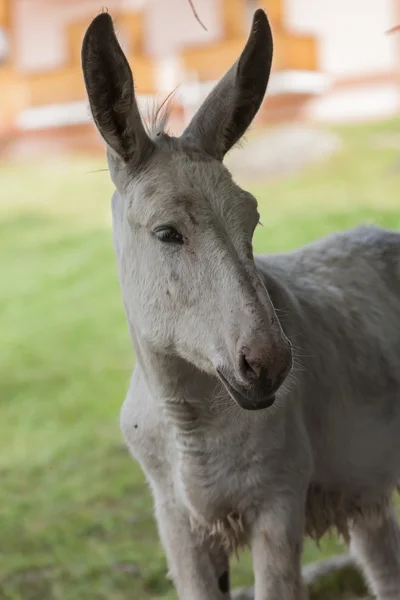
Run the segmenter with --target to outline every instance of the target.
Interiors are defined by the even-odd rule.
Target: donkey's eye
[[[154,234],[159,241],[175,244],[183,244],[183,237],[175,228],[168,226],[163,226],[155,229]]]

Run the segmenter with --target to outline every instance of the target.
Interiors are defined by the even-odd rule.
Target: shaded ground
[[[0,328],[2,339],[0,347],[0,594],[1,600],[171,600],[175,598],[152,517],[152,501],[139,468],[129,457],[119,433],[118,415],[134,359],[128,337],[116,276],[109,223],[109,202],[111,190],[107,172],[88,173],[105,165],[88,159],[23,166],[3,165],[1,173],[0,234]],[[387,175],[396,156],[397,149],[373,145],[374,136],[400,132],[400,121],[390,123],[337,130],[344,147],[329,160],[299,174],[271,183],[250,186],[260,200],[261,226],[255,233],[255,247],[258,253],[296,247],[330,231],[370,220],[400,230],[399,177]],[[313,544],[307,542],[304,557],[305,563],[343,550],[335,538],[323,540],[321,554]],[[252,585],[250,558],[246,553],[234,567],[234,585]]]
[[[331,557],[303,567],[303,580],[307,586],[309,595],[308,600],[368,600],[367,589],[363,576],[349,555],[344,554],[337,556]],[[233,595],[233,600],[254,600],[254,590],[251,588],[236,591]]]

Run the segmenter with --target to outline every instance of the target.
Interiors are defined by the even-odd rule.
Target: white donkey
[[[121,426],[131,453],[139,460],[152,489],[160,535],[179,596],[185,600],[229,600],[229,554],[247,543],[252,551],[256,600],[298,600],[306,596],[301,581],[301,558],[304,533],[317,538],[334,526],[348,539],[378,600],[400,600],[400,533],[390,498],[400,476],[400,234],[372,227],[363,227],[327,237],[291,253],[253,258],[252,236],[259,219],[255,197],[237,187],[222,161],[225,154],[243,135],[263,100],[271,68],[273,44],[266,13],[259,9],[254,16],[251,33],[241,56],[213,90],[180,138],[169,137],[159,122],[147,133],[138,111],[131,70],[115,36],[111,16],[100,13],[87,29],[82,50],[83,72],[94,121],[107,146],[109,169],[116,190],[112,202],[114,239],[122,295],[137,362],[121,415]]]

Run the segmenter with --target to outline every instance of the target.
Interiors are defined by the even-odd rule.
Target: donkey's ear
[[[133,161],[138,164],[147,158],[152,148],[152,143],[146,132],[140,116],[135,96],[132,73],[127,60],[119,44],[115,34],[111,17],[108,13],[102,13],[95,18],[90,25],[84,37],[81,56],[84,79],[90,106],[94,121],[101,135],[109,147],[125,162]]]
[[[270,75],[273,52],[272,32],[264,10],[258,9],[254,15],[250,35],[245,47],[240,57],[205,100],[181,136],[217,159],[222,160],[225,154],[243,135],[256,114],[262,102]]]

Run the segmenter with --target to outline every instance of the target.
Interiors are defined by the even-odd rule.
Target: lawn
[[[0,241],[1,288],[0,293],[0,386],[0,599],[9,600],[171,600],[175,598],[152,516],[152,501],[139,467],[129,458],[118,427],[119,411],[134,361],[118,287],[110,228],[109,202],[112,188],[102,159],[74,159],[25,164],[6,164],[1,166]],[[326,233],[367,221],[400,229],[400,180],[393,170],[399,152],[390,142],[391,136],[400,136],[400,120],[383,123],[337,129],[344,142],[343,151],[323,165],[314,166],[302,174],[251,189],[259,198],[262,226],[256,230],[255,247],[258,253],[293,248]],[[234,564],[234,584],[241,585],[253,582],[248,554]],[[324,555],[342,550],[338,541],[329,538],[321,544]],[[322,556],[312,543],[307,543],[304,558],[306,562]]]

